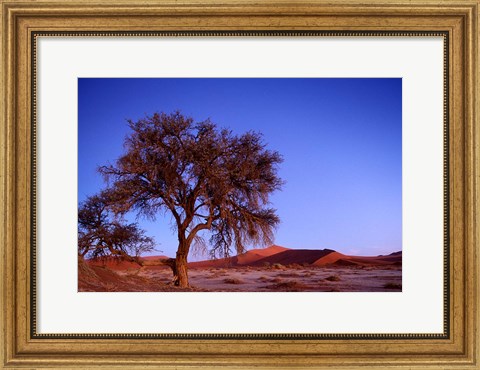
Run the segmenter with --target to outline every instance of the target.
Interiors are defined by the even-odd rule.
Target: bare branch
[[[277,175],[278,165],[283,161],[280,153],[266,149],[261,134],[251,131],[238,136],[228,129],[220,129],[209,120],[195,123],[192,118],[184,116],[179,112],[168,113],[157,113],[136,121],[129,121],[130,131],[124,142],[125,152],[113,165],[100,167],[99,170],[110,184],[107,190],[110,208],[116,213],[121,214],[134,210],[153,219],[158,212],[166,210],[171,213],[176,223],[179,242],[176,271],[180,274],[184,270],[190,246],[200,231],[207,230],[211,232],[210,244],[213,254],[228,255],[232,248],[241,253],[250,244],[261,246],[271,242],[273,238],[273,231],[280,221],[274,210],[269,207],[269,195],[281,189],[283,182]]]

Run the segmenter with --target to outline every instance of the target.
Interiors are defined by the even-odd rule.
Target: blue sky
[[[317,78],[307,79],[287,78],[264,79],[188,78],[130,79],[80,78],[78,82],[78,186],[79,202],[106,186],[97,171],[98,166],[114,162],[122,154],[124,137],[128,132],[127,119],[137,120],[155,112],[170,112],[177,110],[199,121],[209,118],[219,126],[228,128],[239,134],[249,130],[262,132],[269,149],[276,150],[283,154],[284,162],[280,165],[279,174],[286,182],[282,190],[271,197],[272,206],[277,209],[281,223],[275,235],[275,243],[289,248],[308,249],[330,248],[346,254],[365,255],[387,254],[402,249],[402,81],[398,78],[361,78],[353,79]],[[177,241],[168,216],[159,215],[154,222],[142,219],[137,221],[159,244],[159,254],[175,255]]]

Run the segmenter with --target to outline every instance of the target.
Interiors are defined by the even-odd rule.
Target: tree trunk
[[[184,288],[189,287],[187,259],[192,238],[188,238],[185,236],[186,232],[186,226],[179,225],[178,234],[178,239],[179,243],[174,265],[172,269],[174,273],[174,284],[179,287]]]
[[[174,281],[176,286],[178,286],[182,288],[185,288],[189,286],[188,278],[187,265],[187,254],[182,251],[178,251],[176,255],[175,265],[175,269],[174,273],[176,273],[176,276],[174,276]]]

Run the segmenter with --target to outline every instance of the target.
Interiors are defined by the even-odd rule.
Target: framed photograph
[[[478,0],[447,2],[286,2],[277,0],[264,2],[81,2],[77,1],[2,1],[2,124],[0,128],[2,291],[2,366],[6,368],[105,367],[136,368],[425,368],[478,369],[479,345],[478,180]]]

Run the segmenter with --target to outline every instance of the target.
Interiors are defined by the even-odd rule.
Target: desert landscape
[[[402,80],[398,78],[162,78],[144,79],[80,78],[78,84],[79,107],[78,240],[78,291],[159,292],[401,292],[402,285]]]
[[[79,280],[78,291],[83,292],[107,292],[169,292],[187,291],[196,292],[402,292],[402,251],[395,252],[388,255],[370,256],[351,256],[342,254],[330,249],[311,250],[307,249],[291,249],[274,245],[263,249],[254,249],[230,258],[192,262],[188,264],[190,287],[180,288],[172,284],[172,270],[161,262],[167,260],[168,256],[151,256],[141,258],[143,267],[136,263],[113,258],[107,258],[92,260],[79,260]]]

